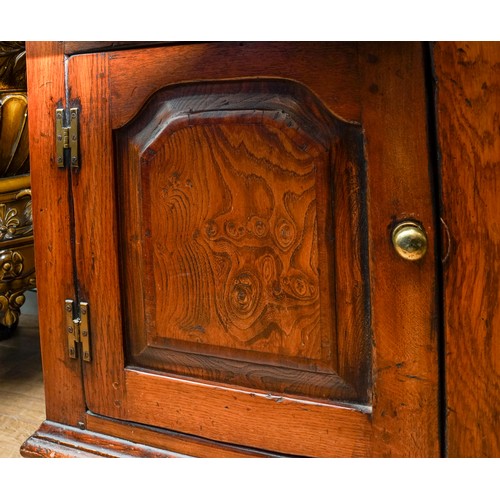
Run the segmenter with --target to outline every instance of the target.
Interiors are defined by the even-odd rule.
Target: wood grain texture
[[[500,327],[500,290],[499,286],[500,240],[499,224],[500,204],[500,43],[439,42],[432,46],[437,89],[437,123],[442,175],[442,215],[451,238],[448,258],[444,264],[445,334],[446,343],[447,453],[449,457],[500,457],[500,339],[497,332]]]
[[[435,235],[431,182],[429,175],[425,109],[426,105],[422,46],[417,43],[376,43],[360,45],[360,69],[363,81],[363,122],[366,138],[368,193],[369,250],[371,311],[374,348],[373,369],[374,385],[373,428],[373,452],[375,456],[439,456],[438,409],[438,387],[436,273],[434,245]],[[404,219],[420,221],[427,233],[429,241],[429,251],[421,261],[405,261],[398,256],[391,243],[391,230],[395,222]]]
[[[204,95],[203,104],[187,99],[184,105],[175,104],[175,124],[169,125],[173,117],[154,115],[143,123],[164,122],[163,130],[152,138],[141,129],[130,140],[140,149],[138,158],[143,220],[126,222],[147,233],[144,256],[145,274],[157,285],[148,287],[150,300],[146,304],[146,319],[155,313],[158,331],[170,339],[276,354],[313,361],[332,357],[332,349],[322,347],[320,330],[331,330],[330,321],[320,319],[318,233],[326,230],[317,220],[328,210],[329,206],[318,206],[317,193],[326,183],[321,179],[327,174],[328,136],[321,143],[315,135],[304,132],[309,124],[302,113],[292,113],[291,108],[308,105],[292,98],[291,88],[247,83],[247,88],[241,84],[189,89],[194,96]],[[217,95],[227,100],[224,109],[209,101]],[[275,95],[279,97],[279,107],[268,103]],[[149,345],[159,345],[161,338],[150,338]],[[137,143],[140,134],[148,143]],[[330,277],[331,271],[325,266],[325,273]]]
[[[35,257],[37,280],[40,336],[42,347],[42,360],[46,393],[47,417],[63,423],[76,425],[85,409],[79,362],[68,359],[66,341],[63,334],[64,316],[64,300],[75,297],[71,242],[71,226],[68,187],[68,171],[57,168],[55,161],[55,108],[64,104],[65,89],[63,44],[58,42],[28,42],[26,46],[27,54],[27,76],[29,92],[29,115],[31,182],[33,197],[33,218]]]

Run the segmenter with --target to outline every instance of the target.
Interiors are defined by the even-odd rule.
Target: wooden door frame
[[[68,170],[57,168],[55,154],[55,108],[66,106],[65,73],[65,42],[26,42],[28,87],[37,97],[30,100],[28,113],[30,152],[30,164],[33,195],[33,208],[35,260],[38,279],[37,283],[40,337],[46,401],[46,419],[77,427],[84,419],[85,410],[81,366],[68,357],[67,345],[64,341],[64,301],[75,297],[74,265],[70,243],[72,239],[71,208]]]

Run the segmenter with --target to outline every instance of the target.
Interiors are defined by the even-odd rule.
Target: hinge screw
[[[82,334],[85,338],[87,335],[87,331],[83,331]]]
[[[76,353],[75,352],[74,348],[70,348],[69,351],[71,356],[72,356]]]
[[[69,303],[67,306],[66,304],[66,311],[70,312],[72,311],[72,307]]]
[[[72,327],[68,327],[67,331],[70,333],[73,333],[73,328]]]
[[[71,164],[75,164],[77,163],[77,159],[76,157],[72,157],[71,162],[73,163]]]
[[[86,352],[84,354],[84,359],[89,359],[89,354],[90,353]]]

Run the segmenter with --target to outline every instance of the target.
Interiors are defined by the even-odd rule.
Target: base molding
[[[127,440],[76,428],[69,426],[49,421],[45,421],[36,432],[23,443],[20,450],[22,456],[28,458],[135,458],[139,457],[148,458],[178,458],[187,456],[176,453],[132,442]]]
[[[197,437],[135,423],[117,420],[87,412],[82,415],[82,425],[85,429],[48,420],[44,421],[36,432],[24,442],[20,449],[21,456],[28,458],[184,458],[190,457],[209,458],[276,458],[286,456],[262,450],[253,449],[231,444],[217,442]]]

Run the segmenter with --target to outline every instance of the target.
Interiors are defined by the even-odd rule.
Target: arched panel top
[[[246,79],[217,82],[187,83],[167,87],[155,93],[138,114],[126,127],[130,138],[137,148],[148,156],[156,154],[155,144],[161,136],[173,134],[183,128],[201,125],[227,125],[260,124],[265,127],[281,132],[294,147],[309,158],[329,150],[331,139],[340,120],[328,111],[323,104],[308,88],[297,82],[284,79]]]
[[[170,47],[161,47],[148,50],[147,55],[141,50],[109,53],[111,104],[111,123],[113,129],[120,128],[133,118],[155,92],[172,84],[190,84],[202,81],[222,81],[234,79],[254,79],[285,78],[299,82],[322,101],[327,109],[341,120],[351,123],[360,123],[359,84],[357,77],[357,50],[355,44],[334,42],[315,43],[235,43],[224,42]],[[323,78],[327,67],[329,79]],[[129,78],[130,73],[138,76],[133,79]]]

